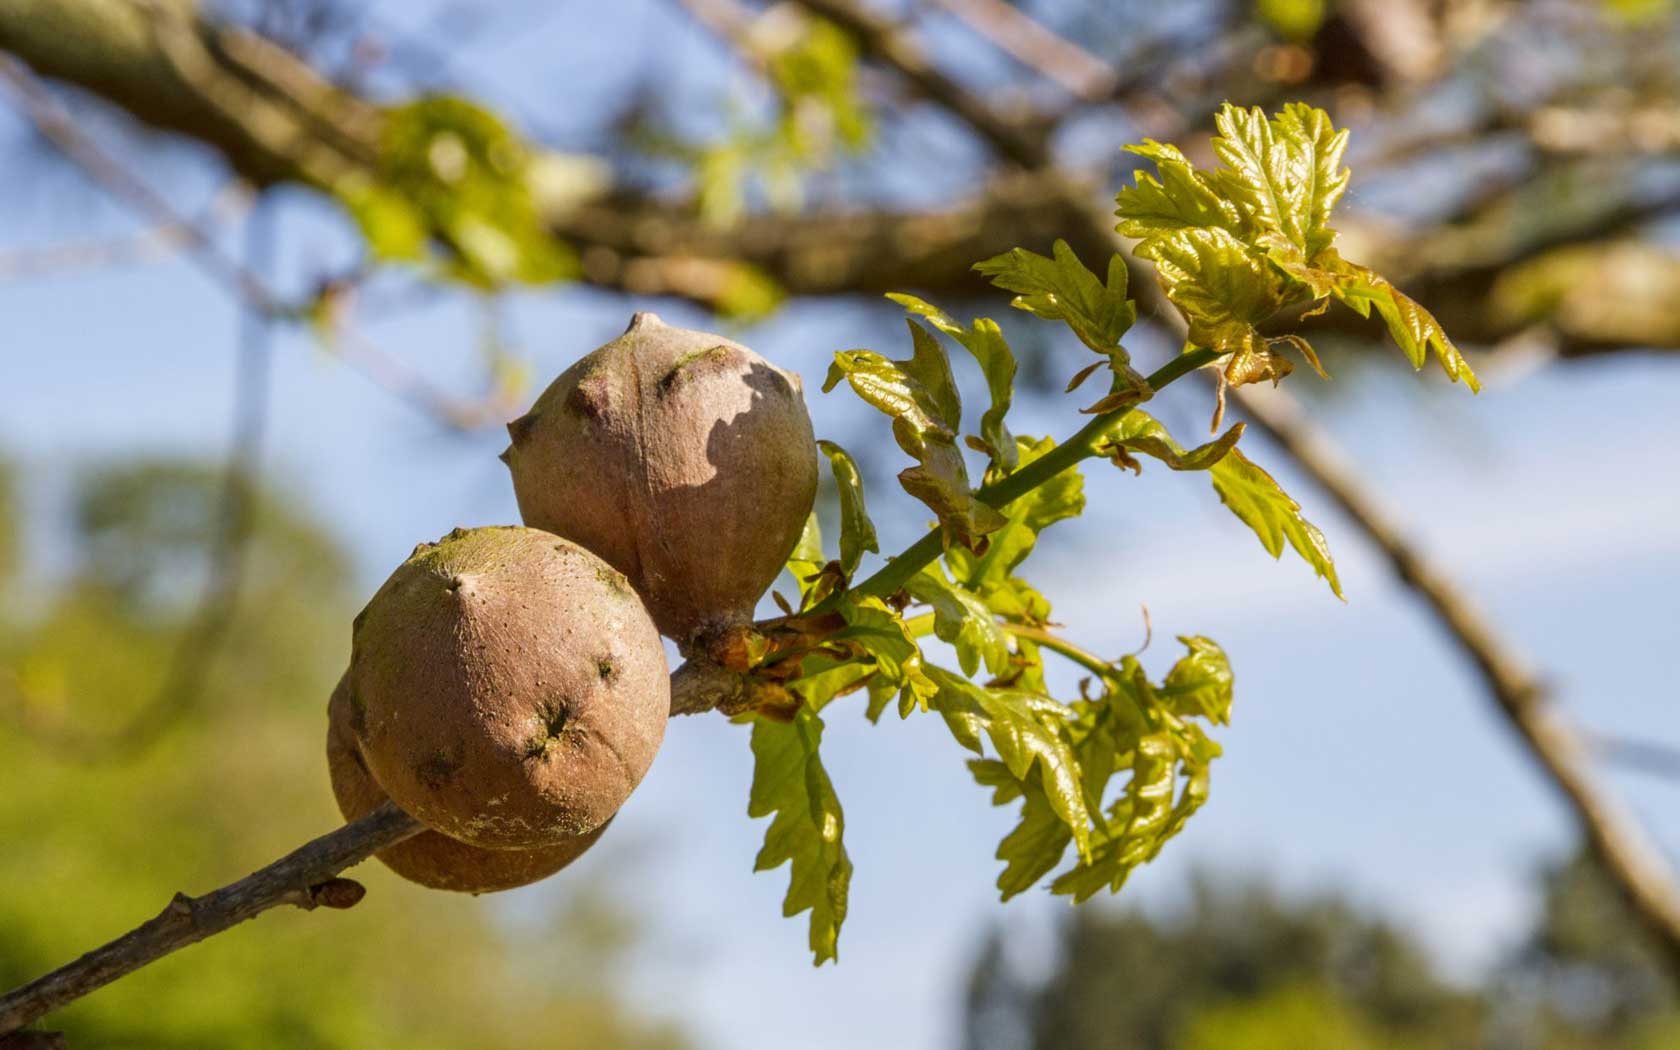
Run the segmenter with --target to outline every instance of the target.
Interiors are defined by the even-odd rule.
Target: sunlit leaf
[[[993,788],[993,805],[1005,805],[1019,797],[1024,801],[1018,824],[999,843],[995,856],[1006,864],[995,882],[1004,901],[1031,888],[1060,863],[1072,839],[1071,831],[1051,806],[1041,785],[1022,782],[1013,776],[1002,762],[989,759],[975,759],[967,763],[975,780],[983,786]]]
[[[1374,306],[1413,365],[1420,368],[1432,347],[1449,377],[1478,389],[1474,374],[1432,316],[1376,273],[1341,259],[1334,247],[1333,209],[1348,187],[1349,173],[1342,165],[1348,138],[1321,109],[1293,102],[1269,120],[1261,110],[1224,105],[1215,118],[1219,134],[1212,142],[1221,167],[1198,171],[1176,148],[1151,141],[1129,149],[1156,162],[1157,176],[1138,171],[1134,184],[1117,194],[1118,230],[1139,240],[1138,254],[1155,262],[1165,292],[1187,320],[1190,344],[1232,355],[1225,365],[1226,378],[1235,385],[1283,378],[1293,366],[1276,348],[1291,344],[1322,375],[1315,352],[1298,334],[1267,339],[1256,327],[1283,308],[1332,296],[1368,317]]]
[[[1011,406],[1017,363],[997,323],[989,318],[976,318],[966,329],[940,309],[914,296],[893,293],[886,296],[912,313],[923,317],[941,331],[955,339],[976,358],[986,380],[991,401],[980,422],[981,442],[994,463],[1006,472],[1014,469],[1016,464],[1015,441],[1003,421]]]
[[[1217,439],[1190,450],[1183,448],[1157,420],[1140,410],[1133,410],[1120,417],[1102,440],[1099,449],[1122,465],[1141,470],[1129,455],[1121,457],[1123,453],[1138,452],[1160,460],[1175,471],[1194,471],[1210,469],[1228,454],[1236,445],[1244,430],[1244,424],[1236,423]]]
[[[865,551],[880,553],[875,529],[866,509],[861,476],[853,459],[842,447],[832,441],[820,440],[818,445],[828,458],[838,491],[841,515],[840,560],[843,571],[849,576],[855,572]]]
[[[895,361],[868,350],[837,352],[823,387],[827,392],[844,379],[862,399],[890,417],[898,445],[920,462],[898,475],[904,489],[933,509],[949,542],[971,547],[984,547],[983,537],[1003,525],[1005,519],[975,496],[957,440],[962,408],[945,354],[932,335],[914,321],[909,322],[914,349],[910,359]]]
[[[968,712],[984,730],[1000,761],[1017,780],[1026,781],[1034,769],[1052,810],[1066,824],[1081,855],[1089,853],[1089,813],[1066,731],[1067,711],[1054,701],[1011,690],[985,688],[938,666],[928,666],[928,672],[939,688],[933,704],[941,711]]]
[[[1045,319],[1063,321],[1090,349],[1106,355],[1119,348],[1121,339],[1136,320],[1136,304],[1127,297],[1127,271],[1119,254],[1110,257],[1105,281],[1086,268],[1066,242],[1058,238],[1053,245],[1053,259],[1019,248],[978,263],[974,267],[1002,289],[1018,293],[1011,305]]]
[[[1233,449],[1210,470],[1215,491],[1232,512],[1255,532],[1268,552],[1275,558],[1280,556],[1286,542],[1323,578],[1338,597],[1344,597],[1325,538],[1320,530],[1302,516],[1300,505],[1284,491],[1268,473],[1248,459],[1239,450]]]
[[[899,615],[878,598],[848,593],[838,608],[848,625],[827,639],[830,643],[850,645],[875,662],[882,680],[897,692],[904,712],[917,706],[925,709],[937,686],[929,677],[919,646]]]
[[[783,904],[783,915],[791,917],[809,909],[809,943],[816,964],[837,958],[837,938],[846,915],[850,876],[853,869],[843,843],[844,813],[818,755],[824,726],[819,716],[808,708],[801,708],[790,724],[761,718],[753,720],[751,744],[755,762],[748,812],[752,818],[773,817],[755,864],[755,871],[766,871],[790,863],[790,885]]]
[[[1178,715],[1203,717],[1219,724],[1228,724],[1233,695],[1233,677],[1227,656],[1218,644],[1203,636],[1180,636],[1178,640],[1186,646],[1188,653],[1177,662],[1166,676],[1158,693]]]
[[[972,592],[954,585],[935,561],[906,583],[906,590],[916,600],[931,606],[935,616],[935,635],[953,646],[964,674],[974,675],[983,662],[990,674],[1000,675],[1009,663],[1008,637],[983,600]]]

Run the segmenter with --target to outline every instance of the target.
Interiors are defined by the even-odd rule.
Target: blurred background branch
[[[1041,251],[1061,236],[1090,264],[1117,249],[1108,202],[1133,165],[1114,148],[1147,136],[1177,140],[1199,161],[1209,156],[1207,115],[1220,99],[1264,105],[1301,97],[1355,128],[1344,252],[1391,274],[1476,355],[1477,368],[1508,383],[1561,369],[1608,370],[1633,357],[1668,361],[1680,346],[1680,110],[1675,15],[1665,4],[1403,0],[1169,5],[967,0],[872,5],[848,0],[659,0],[717,38],[752,86],[712,121],[689,120],[694,86],[652,49],[635,95],[577,127],[512,134],[523,161],[492,197],[526,199],[522,210],[461,215],[433,205],[437,186],[466,187],[481,117],[426,105],[489,96],[495,64],[464,57],[472,40],[539,17],[447,4],[416,25],[322,0],[201,6],[186,0],[13,0],[0,8],[0,76],[31,125],[141,218],[137,234],[0,253],[0,278],[25,279],[188,254],[251,318],[316,332],[333,353],[453,433],[485,429],[516,413],[525,393],[491,365],[488,395],[465,398],[364,333],[391,272],[415,279],[386,301],[399,321],[439,293],[493,298],[520,284],[574,288],[580,296],[671,297],[743,322],[765,318],[787,299],[860,299],[911,289],[944,303],[997,303],[971,264],[1018,245]],[[1601,780],[1598,763],[1666,772],[1675,764],[1652,743],[1575,729],[1549,686],[1502,621],[1479,613],[1447,565],[1345,468],[1346,456],[1291,394],[1241,392],[1236,406],[1354,521],[1473,668],[1483,695],[1566,802],[1605,887],[1680,966],[1680,905],[1668,859]],[[352,265],[310,269],[301,295],[221,247],[237,208],[185,209],[171,196],[151,131],[184,143],[228,185],[251,187],[272,205],[293,188],[338,206],[368,242]],[[272,508],[235,501],[234,466],[255,463],[257,424],[236,436],[200,612],[183,614],[178,653],[244,652],[229,612],[241,599],[243,543],[264,541]],[[1378,330],[1344,309],[1302,322],[1342,372],[1370,368]],[[22,662],[11,675],[30,717],[67,725],[52,678]],[[1132,286],[1155,339],[1172,349],[1182,329],[1138,268]],[[1066,378],[1028,343],[1021,370],[1047,391]],[[400,150],[418,125],[432,134],[415,161]],[[1281,988],[1277,1010],[1321,1001]],[[630,43],[611,43],[621,67],[637,61]],[[179,499],[188,482],[148,480]]]

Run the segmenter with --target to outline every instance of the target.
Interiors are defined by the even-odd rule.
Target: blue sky
[[[1463,972],[1487,963],[1527,915],[1533,866],[1571,841],[1564,815],[1436,628],[1328,503],[1257,439],[1249,453],[1276,473],[1328,535],[1350,599],[1343,605],[1292,555],[1275,564],[1197,477],[1147,468],[1142,478],[1089,466],[1087,517],[1058,526],[1031,569],[1073,638],[1110,656],[1137,647],[1146,602],[1156,633],[1144,662],[1164,669],[1179,633],[1208,633],[1229,649],[1237,674],[1237,704],[1207,809],[1123,895],[1123,905],[1168,907],[1191,869],[1269,874],[1291,889],[1336,885],[1406,921]],[[965,960],[990,924],[1004,918],[1028,940],[1066,906],[1037,893],[1000,907],[991,853],[1011,818],[987,805],[941,726],[928,719],[870,725],[843,701],[828,715],[827,762],[847,812],[848,847],[857,867],[839,966],[809,967],[803,922],[779,917],[785,874],[750,872],[763,827],[743,815],[750,772],[745,731],[712,717],[674,722],[659,761],[614,828],[615,848],[586,856],[580,877],[605,874],[646,918],[649,942],[630,992],[731,1050],[885,1045],[920,1050],[952,1045]],[[1399,516],[1535,659],[1573,716],[1602,730],[1680,742],[1680,704],[1664,658],[1680,636],[1680,417],[1673,409],[1680,359],[1631,355],[1546,369],[1472,399],[1464,390],[1387,371],[1348,380],[1349,393],[1313,409],[1348,445]],[[50,497],[71,465],[108,456],[222,449],[229,422],[235,316],[230,303],[178,259],[145,268],[0,284],[0,451],[24,462],[36,492]],[[456,526],[517,520],[496,434],[451,437],[299,336],[277,340],[273,419],[264,465],[332,525],[356,557],[359,589],[368,593],[414,544]],[[853,444],[885,441],[883,422],[844,392],[816,393],[831,352],[881,340],[880,314],[837,303],[799,306],[742,336],[769,358],[803,372],[818,432]],[[542,381],[621,328],[632,309],[654,307],[673,323],[702,321],[688,308],[562,290],[513,303],[513,330]],[[446,383],[472,381],[474,315],[447,303],[367,329],[378,342]],[[86,191],[40,191],[45,206],[0,210],[0,248],[123,227],[127,220]],[[285,202],[284,274],[343,257],[346,241],[330,208],[293,196]],[[1676,786],[1605,772],[1672,852],[1680,849]],[[878,484],[870,496],[888,550],[915,536],[923,517],[902,493]],[[1062,433],[1077,425],[1066,400],[1021,404],[1015,430]],[[513,93],[550,82],[525,43],[492,72]],[[1188,382],[1163,399],[1182,438],[1204,417],[1205,394]],[[186,202],[212,185],[195,164],[159,158]],[[568,889],[564,879],[481,904],[510,914]],[[1083,364],[1076,347],[1062,344],[1059,372]],[[654,18],[647,5],[626,4],[615,19]]]

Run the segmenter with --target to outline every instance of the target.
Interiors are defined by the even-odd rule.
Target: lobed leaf
[[[847,625],[829,637],[827,641],[848,646],[860,656],[872,660],[883,683],[899,696],[902,714],[916,707],[926,708],[937,687],[928,675],[919,646],[898,614],[878,598],[848,592],[838,609]]]
[[[913,313],[923,317],[936,328],[955,339],[976,358],[986,380],[991,402],[980,421],[980,442],[996,467],[1004,472],[1012,471],[1016,467],[1015,441],[1003,421],[1011,406],[1017,366],[1013,353],[996,322],[988,318],[975,318],[967,329],[937,307],[911,295],[890,293],[887,297]]]
[[[1191,343],[1233,355],[1224,370],[1232,384],[1281,379],[1292,367],[1273,345],[1289,342],[1323,375],[1311,347],[1297,335],[1269,340],[1255,327],[1282,307],[1332,295],[1367,317],[1374,306],[1413,365],[1420,368],[1432,348],[1448,376],[1478,390],[1475,375],[1432,316],[1372,270],[1343,261],[1336,251],[1332,214],[1350,179],[1343,162],[1349,133],[1335,128],[1324,110],[1293,102],[1268,121],[1262,110],[1225,105],[1215,117],[1219,134],[1211,143],[1222,165],[1211,171],[1197,170],[1177,149],[1151,141],[1128,149],[1156,162],[1157,177],[1141,171],[1117,196],[1118,231],[1139,239],[1138,254],[1155,261],[1164,290],[1186,319]]]
[[[748,809],[750,818],[773,817],[753,870],[768,871],[789,863],[790,881],[783,907],[784,917],[810,910],[809,943],[816,964],[837,959],[837,939],[846,915],[849,883],[853,868],[843,844],[844,814],[818,754],[824,726],[819,716],[808,707],[801,707],[790,724],[759,718],[752,722],[751,745],[755,762]]]
[[[973,676],[983,662],[991,675],[1002,675],[1009,663],[1008,636],[981,597],[952,583],[938,563],[934,561],[905,585],[911,597],[932,607],[934,614],[934,632],[937,637],[953,646],[964,674]]]
[[[1233,449],[1210,472],[1215,491],[1230,510],[1255,532],[1268,552],[1275,558],[1280,557],[1285,541],[1325,580],[1337,597],[1345,599],[1325,538],[1320,530],[1302,516],[1300,505],[1284,491],[1268,473],[1248,459],[1239,450]]]
[[[1090,819],[1075,759],[1066,732],[1066,708],[1048,699],[1012,690],[985,688],[935,665],[927,669],[939,689],[932,703],[941,711],[967,715],[967,724],[982,727],[1003,765],[1016,780],[1027,781],[1033,769],[1051,810],[1067,826],[1082,857],[1090,851]]]
[[[1202,717],[1218,724],[1228,724],[1233,695],[1233,677],[1227,656],[1218,644],[1203,636],[1179,636],[1178,640],[1186,646],[1188,653],[1175,664],[1164,679],[1159,693],[1174,713],[1182,717]]]
[[[1104,888],[1118,893],[1134,868],[1156,857],[1170,836],[1177,779],[1175,768],[1180,755],[1177,743],[1170,733],[1161,732],[1142,737],[1136,744],[1131,762],[1131,777],[1122,796],[1110,809],[1107,823],[1094,841],[1091,859],[1052,881],[1052,893],[1070,895],[1080,903]]]
[[[1120,348],[1120,340],[1136,321],[1136,304],[1127,297],[1127,272],[1123,260],[1117,253],[1109,259],[1106,280],[1100,279],[1080,261],[1066,241],[1057,238],[1053,245],[1051,258],[1018,248],[976,264],[974,268],[989,278],[996,287],[1018,293],[1010,305],[1045,319],[1062,321],[1092,350],[1105,356]]]
[[[896,442],[919,463],[899,474],[901,486],[935,512],[948,543],[983,548],[985,535],[1003,526],[1004,518],[976,498],[956,439],[961,417],[960,399],[944,353],[933,336],[913,320],[908,322],[913,342],[913,357],[895,362],[866,349],[838,352],[822,389],[829,391],[844,378],[861,398],[890,417]]]
[[[1019,822],[999,843],[995,856],[1006,864],[995,882],[1004,901],[1033,887],[1061,862],[1072,839],[1070,828],[1056,813],[1041,786],[1016,780],[1001,761],[977,758],[967,763],[978,784],[994,788],[992,801],[994,805],[1003,805],[1017,798],[1024,799]]]
[[[1114,458],[1118,464],[1140,471],[1140,467],[1125,452],[1138,452],[1160,460],[1176,471],[1209,470],[1234,449],[1244,430],[1244,423],[1236,423],[1221,436],[1192,450],[1185,450],[1157,420],[1140,410],[1133,410],[1118,419],[1114,427],[1103,439],[1099,449]]]

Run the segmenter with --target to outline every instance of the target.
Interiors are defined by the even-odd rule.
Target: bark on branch
[[[1312,425],[1296,401],[1281,389],[1254,393],[1239,387],[1230,394],[1246,416],[1311,476],[1386,557],[1399,579],[1425,601],[1438,624],[1476,670],[1489,698],[1541,771],[1564,798],[1590,848],[1611,877],[1634,917],[1651,935],[1675,977],[1680,980],[1680,900],[1672,868],[1660,850],[1593,774],[1589,741],[1558,711],[1547,689],[1522,656],[1447,573],[1405,535],[1376,497],[1359,481],[1357,471],[1332,440]]]
[[[197,898],[178,893],[156,917],[64,966],[0,998],[0,1035],[11,1033],[54,1010],[152,962],[278,906],[348,908],[360,900],[364,892],[360,884],[336,876],[346,868],[423,830],[421,823],[388,802],[370,814],[310,842],[247,877]]]

